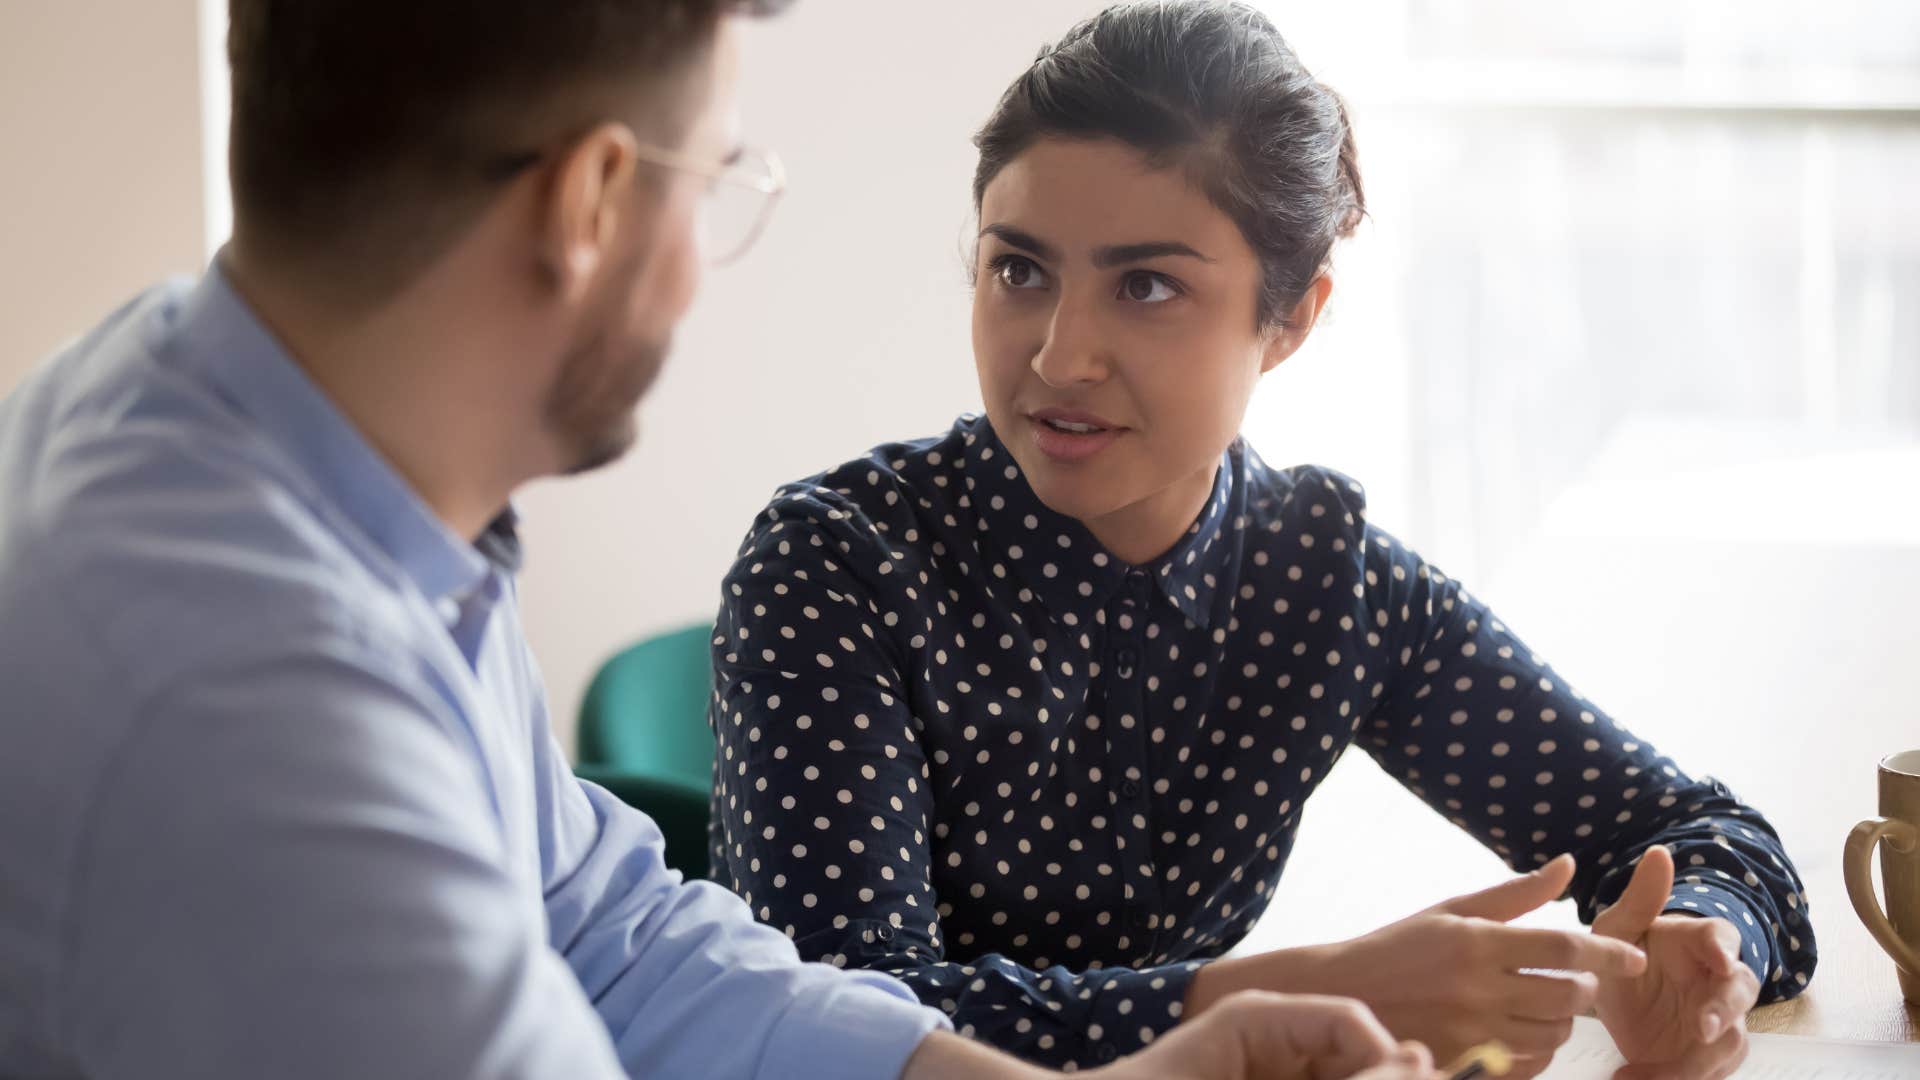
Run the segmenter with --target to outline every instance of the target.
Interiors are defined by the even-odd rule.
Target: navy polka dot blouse
[[[1800,884],[1769,824],[1716,781],[1693,779],[1576,693],[1471,594],[1368,521],[1359,485],[1321,468],[1270,469],[1242,442],[1227,451],[1207,505],[1180,543],[1149,567],[1121,564],[1080,524],[1041,505],[985,420],[965,416],[943,438],[881,447],[866,457],[778,491],[727,577],[715,635],[713,873],[812,959],[894,973],[969,1034],[1044,1065],[1093,1065],[1137,1049],[1177,1022],[1193,970],[1237,943],[1263,911],[1287,860],[1303,805],[1343,751],[1355,745],[1436,810],[1523,871],[1570,851],[1581,858],[1573,893],[1586,920],[1623,890],[1637,855],[1655,842],[1670,845],[1681,874],[1670,907],[1732,921],[1768,1000],[1794,995],[1812,973],[1816,953]]]

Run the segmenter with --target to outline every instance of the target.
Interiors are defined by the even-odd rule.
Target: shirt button
[[[1117,676],[1124,678],[1129,678],[1133,676],[1138,656],[1137,652],[1130,648],[1123,648],[1116,654]]]
[[[1141,793],[1141,788],[1138,782],[1131,778],[1126,778],[1121,785],[1121,792],[1124,797],[1130,799],[1137,797]]]
[[[894,930],[891,926],[883,925],[876,932],[876,936],[880,941],[889,942],[894,938],[895,934]]]
[[[1110,1063],[1118,1057],[1117,1049],[1111,1043],[1101,1043],[1096,1047],[1095,1056],[1102,1063]]]
[[[1144,911],[1135,911],[1132,916],[1132,923],[1138,929],[1144,930],[1149,928],[1151,920],[1150,914]]]

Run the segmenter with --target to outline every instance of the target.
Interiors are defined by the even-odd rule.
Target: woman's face
[[[1044,504],[1083,521],[1124,560],[1144,562],[1171,546],[1203,506],[1221,453],[1234,439],[1256,381],[1303,341],[1326,287],[1317,282],[1293,320],[1301,329],[1265,333],[1256,320],[1262,268],[1236,225],[1176,169],[1152,168],[1142,153],[1119,140],[1041,139],[1006,165],[983,192],[972,329],[976,363],[989,419]]]

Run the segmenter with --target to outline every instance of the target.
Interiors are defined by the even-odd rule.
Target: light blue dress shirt
[[[892,1077],[940,1018],[889,977],[801,964],[785,935],[759,925],[729,892],[667,870],[655,824],[571,773],[549,728],[540,682],[522,634],[513,579],[519,551],[508,512],[475,544],[449,533],[278,345],[217,271],[144,294],[49,363],[0,406],[0,1076],[108,1078],[327,1077]]]

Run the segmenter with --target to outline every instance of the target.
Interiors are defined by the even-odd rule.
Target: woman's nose
[[[1085,304],[1076,302],[1071,298],[1063,298],[1054,311],[1047,337],[1031,362],[1032,371],[1048,386],[1059,389],[1099,382],[1108,376],[1110,368],[1110,357],[1098,318]]]

